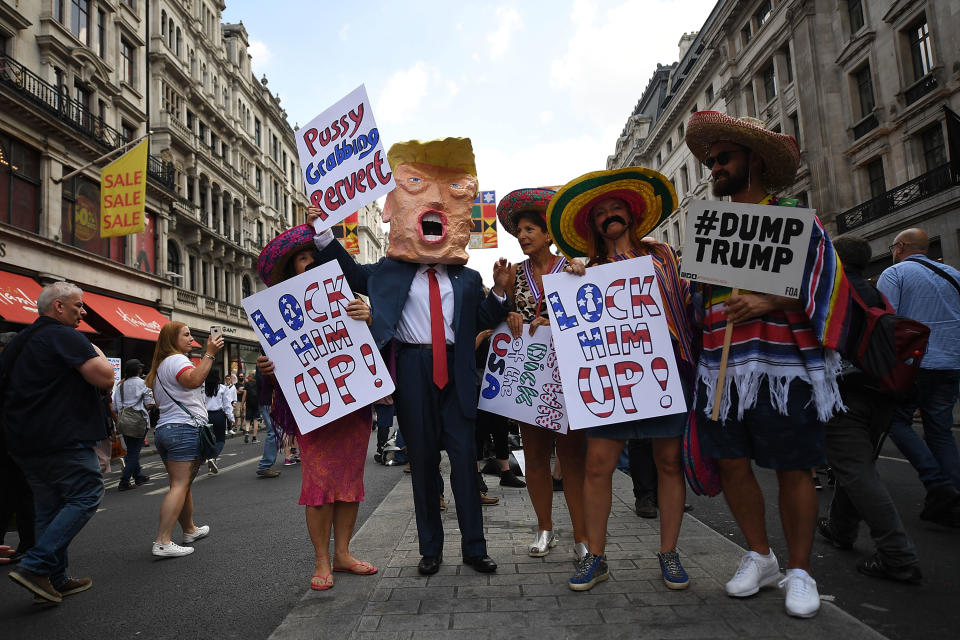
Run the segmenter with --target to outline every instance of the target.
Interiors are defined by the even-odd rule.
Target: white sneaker
[[[788,615],[801,618],[809,618],[815,616],[820,607],[820,600],[816,582],[804,569],[788,569],[785,578],[779,582],[778,586],[786,589],[785,606]]]
[[[746,597],[757,593],[761,587],[771,585],[777,582],[781,575],[776,557],[772,551],[766,556],[761,555],[754,551],[749,551],[742,557],[740,565],[732,579],[726,583],[725,588],[727,594],[732,597]]]
[[[207,524],[202,526],[196,527],[196,530],[192,533],[184,533],[184,544],[189,544],[199,539],[207,536],[210,532],[210,528]]]
[[[152,555],[160,557],[178,557],[188,555],[194,552],[194,548],[181,546],[175,543],[161,544],[154,541],[152,549]]]
[[[214,459],[207,460],[208,470],[208,475],[213,475],[218,473],[219,471],[218,467]]]

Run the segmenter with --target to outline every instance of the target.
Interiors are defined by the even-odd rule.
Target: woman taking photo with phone
[[[208,416],[206,406],[200,389],[211,369],[217,353],[223,348],[223,337],[210,335],[201,359],[195,367],[188,356],[193,341],[189,327],[179,322],[169,322],[161,328],[146,383],[153,391],[160,413],[155,438],[156,447],[168,473],[170,486],[161,506],[158,529],[152,550],[153,555],[159,557],[176,557],[190,554],[195,550],[187,545],[209,534],[210,526],[197,527],[193,520],[193,504],[191,484],[201,464],[199,427],[206,424]],[[183,530],[183,546],[172,542],[172,532],[177,522]]]

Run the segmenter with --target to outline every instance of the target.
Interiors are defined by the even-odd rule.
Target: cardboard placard
[[[645,256],[590,268],[583,277],[567,273],[545,275],[543,279],[565,398],[570,429],[578,429],[686,412],[687,408],[651,257]]]
[[[364,85],[360,86],[295,132],[299,159],[307,193],[312,205],[320,209],[321,213],[314,225],[319,233],[394,189],[394,181]]]
[[[686,223],[686,237],[682,258],[681,277],[692,281],[797,298],[800,290],[816,211],[811,209],[696,200],[690,203]]]
[[[346,306],[354,297],[338,264],[331,261],[241,300],[266,355],[274,362],[276,377],[301,433],[305,434],[384,397],[394,392],[394,384],[365,322],[352,319],[345,313]]]
[[[506,323],[502,323],[493,333],[484,369],[478,408],[496,414],[563,434],[567,433],[568,425],[559,369],[549,327],[539,326],[532,337],[529,333],[529,325],[525,324],[520,338],[514,340]]]

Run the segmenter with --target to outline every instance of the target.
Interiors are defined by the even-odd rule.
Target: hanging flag
[[[100,236],[104,238],[141,233],[145,230],[145,199],[148,150],[148,140],[144,138],[142,142],[116,160],[107,165],[101,172],[100,197]]]
[[[478,249],[497,248],[497,233],[496,200],[495,191],[480,191],[474,201],[472,211],[472,224],[469,248]]]
[[[334,237],[338,239],[348,253],[355,255],[359,255],[358,227],[359,223],[359,212],[358,210],[341,221],[333,224],[330,228],[333,233]]]

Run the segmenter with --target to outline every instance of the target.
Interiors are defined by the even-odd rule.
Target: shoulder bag
[[[148,422],[143,413],[132,406],[128,406],[121,409],[118,416],[118,429],[121,434],[128,437],[142,439],[145,437],[148,427]],[[121,402],[125,404],[124,393],[124,389],[126,380],[120,381],[120,392]]]
[[[912,262],[923,266],[935,273],[952,285],[954,289],[956,289],[958,294],[960,294],[960,284],[943,269],[928,262],[908,257],[904,261]]]
[[[158,373],[156,379],[160,384],[164,391],[177,405],[182,410],[191,418],[198,429],[199,447],[199,452],[201,460],[208,460],[216,457],[217,453],[217,447],[215,435],[213,431],[213,425],[207,421],[202,421],[185,407],[182,403],[172,396],[165,387]]]

